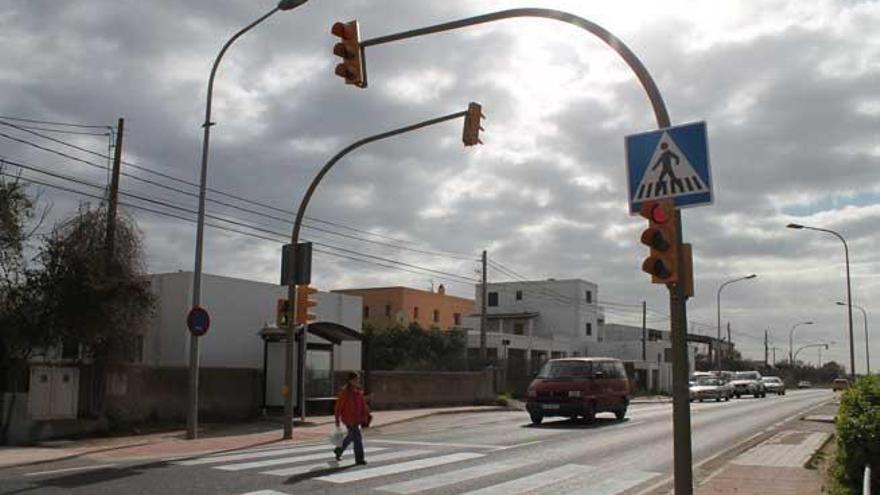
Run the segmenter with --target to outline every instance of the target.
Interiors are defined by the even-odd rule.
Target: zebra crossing
[[[173,465],[192,468],[205,468],[219,471],[256,474],[284,479],[285,483],[321,483],[329,493],[335,488],[357,487],[357,493],[396,495],[427,494],[435,490],[462,495],[519,495],[545,493],[568,495],[586,494],[597,495],[615,495],[660,475],[653,472],[571,463],[536,471],[536,459],[506,456],[500,447],[476,446],[466,450],[461,447],[452,450],[439,444],[418,445],[414,442],[403,445],[392,442],[372,441],[366,450],[368,466],[355,466],[350,453],[340,462],[336,461],[327,445],[312,445],[255,450],[244,450],[173,461]],[[283,485],[283,490],[264,489],[248,492],[241,495],[289,495],[291,487]]]

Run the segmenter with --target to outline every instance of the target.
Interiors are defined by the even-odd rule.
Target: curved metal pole
[[[829,229],[805,226],[802,226],[803,229],[818,231],[828,233],[837,237],[843,244],[845,252],[846,277],[847,291],[848,323],[850,350],[850,376],[854,381],[856,374],[855,365],[854,339],[852,309],[851,286],[848,246],[843,236],[837,232]]]
[[[291,245],[295,250],[299,240],[302,222],[305,217],[305,213],[312,197],[323,178],[340,159],[352,151],[366,144],[440,123],[466,116],[467,111],[461,111],[367,137],[353,143],[341,150],[327,162],[313,179],[299,205],[291,234]],[[292,439],[292,428],[294,412],[293,407],[292,393],[294,389],[293,377],[294,325],[297,309],[296,286],[292,284],[288,287],[289,312],[287,317],[289,321],[285,365],[285,388],[288,394],[285,399],[283,439]],[[304,417],[305,387],[303,380],[305,367],[306,345],[306,329],[300,329],[300,361],[296,364],[300,371],[297,387],[300,412]]]
[[[206,186],[209,144],[210,136],[212,101],[214,80],[220,62],[223,56],[234,41],[278,11],[280,7],[276,7],[233,35],[223,46],[215,60],[210,73],[208,84],[202,147],[198,211],[195,253],[192,287],[192,308],[200,305],[205,208]],[[199,355],[199,336],[190,335],[189,385],[187,421],[187,439],[197,439],[198,419],[198,377]]]
[[[799,348],[797,350],[794,354],[794,359],[796,359],[799,352],[803,350],[808,348],[819,347],[824,347],[827,351],[828,345],[826,344],[822,344],[818,343],[816,344],[810,344],[802,346]]]
[[[870,367],[869,344],[869,339],[867,319],[867,313],[864,307],[857,305],[853,304],[853,306],[860,310],[863,314],[864,329],[865,341],[866,369],[866,375],[871,375]]]
[[[435,25],[374,38],[362,41],[360,46],[363,48],[420,36],[511,18],[528,17],[546,18],[561,21],[581,28],[598,37],[620,55],[636,75],[646,92],[653,108],[658,127],[662,128],[671,126],[670,119],[664,102],[655,82],[637,56],[618,38],[602,27],[584,18],[565,12],[552,9],[536,8],[520,8],[500,11]]]
[[[790,366],[794,366],[793,355],[793,333],[796,327],[802,325],[808,324],[812,324],[812,322],[798,322],[793,325],[790,331],[789,338],[789,362]]]
[[[755,278],[756,275],[752,274],[747,276],[727,281],[721,284],[717,292],[716,306],[717,312],[717,341],[719,344],[719,348],[716,352],[717,371],[721,372],[721,357],[720,353],[721,331],[721,312],[720,308],[721,300],[721,292],[724,287],[735,282]]]

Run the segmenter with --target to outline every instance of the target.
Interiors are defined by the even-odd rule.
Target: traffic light
[[[465,146],[471,146],[483,143],[480,138],[480,131],[484,130],[481,126],[481,121],[484,117],[481,111],[481,105],[472,101],[469,105],[466,113],[462,138]]]
[[[333,53],[342,58],[342,62],[337,65],[335,69],[335,74],[345,79],[346,84],[352,84],[362,88],[366,88],[366,83],[363,59],[360,44],[360,39],[358,21],[350,21],[346,23],[337,22],[332,26],[331,33],[342,40],[333,47]]]
[[[677,235],[674,206],[670,200],[653,202],[645,202],[640,211],[640,215],[649,221],[649,227],[641,233],[641,242],[650,247],[650,255],[643,261],[642,270],[652,275],[652,282],[666,284],[678,282],[677,253]]]
[[[318,291],[318,289],[310,287],[307,285],[298,285],[296,288],[296,298],[297,303],[295,320],[297,324],[302,325],[307,323],[315,319],[315,315],[309,312],[309,309],[317,305],[317,301],[312,300],[310,296]]]
[[[287,327],[288,325],[289,304],[289,300],[285,299],[278,299],[276,307],[276,326],[280,328]]]

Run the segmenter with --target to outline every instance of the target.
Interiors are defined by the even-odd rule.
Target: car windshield
[[[537,378],[548,379],[571,378],[588,378],[591,374],[591,363],[582,361],[550,361],[543,366],[537,376]]]
[[[764,377],[763,380],[768,382],[777,383],[781,382],[780,378],[776,377]]]
[[[758,376],[756,372],[738,372],[737,374],[736,372],[734,379],[739,380],[753,380],[758,379]]]
[[[716,378],[702,378],[697,380],[697,385],[702,386],[718,386],[722,385],[722,381]]]

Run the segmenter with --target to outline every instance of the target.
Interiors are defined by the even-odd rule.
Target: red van
[[[619,421],[625,417],[631,391],[629,382],[624,365],[620,360],[612,358],[564,358],[549,360],[541,369],[527,390],[527,410],[534,424],[540,424],[545,416],[562,416],[574,419],[579,416],[592,421],[599,412],[613,412]]]

